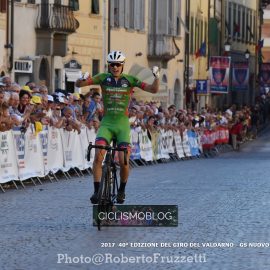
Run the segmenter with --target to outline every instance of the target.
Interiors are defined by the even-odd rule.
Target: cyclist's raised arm
[[[82,87],[87,86],[91,84],[92,78],[91,78],[89,73],[87,72],[83,74],[82,77],[77,80],[75,84],[76,87]]]
[[[105,73],[101,73],[96,75],[92,77],[88,74],[90,73],[85,73],[81,78],[76,81],[76,87],[82,87],[92,85],[100,85],[101,82],[106,78],[107,74]]]
[[[157,66],[155,66],[152,68],[152,72],[155,78],[152,84],[151,85],[147,84],[146,83],[142,89],[143,90],[150,93],[157,93],[159,89],[159,78],[160,74],[159,69]]]
[[[145,84],[144,88],[141,89],[143,90],[150,93],[157,93],[159,89],[159,78],[155,78],[155,79],[151,85],[147,84]]]

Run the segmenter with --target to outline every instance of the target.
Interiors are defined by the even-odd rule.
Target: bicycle
[[[93,148],[98,149],[103,149],[107,151],[104,162],[102,168],[102,175],[99,188],[98,195],[98,203],[96,221],[99,230],[101,229],[102,221],[99,214],[102,212],[107,213],[111,210],[116,202],[116,198],[119,185],[117,177],[117,168],[116,164],[114,160],[116,151],[120,152],[120,151],[124,152],[124,162],[127,166],[127,149],[123,148],[116,147],[116,143],[117,142],[113,141],[113,146],[107,145],[106,146],[100,145],[94,145],[90,142],[87,153],[87,160],[90,161],[91,151]]]

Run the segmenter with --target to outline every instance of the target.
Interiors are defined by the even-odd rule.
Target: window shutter
[[[2,13],[6,13],[7,9],[7,0],[0,0],[0,12]]]
[[[156,26],[157,28],[156,30],[157,34],[168,34],[168,30],[167,26],[168,18],[167,20],[168,16],[167,1],[161,0],[157,0],[157,22]]]
[[[140,2],[141,2],[140,0],[136,0],[135,2],[134,0],[134,28],[137,30],[141,29],[140,28]]]
[[[154,15],[156,11],[154,10],[154,6],[153,1],[155,0],[149,0],[148,15],[148,28],[149,34],[153,34],[154,32],[153,26],[154,24],[155,17]]]
[[[130,9],[129,0],[125,0],[125,28],[129,29],[130,25],[129,21],[130,19]]]
[[[120,27],[124,27],[125,23],[125,0],[119,0],[119,25]]]
[[[110,26],[113,27],[114,27],[114,15],[115,17],[114,12],[114,0],[110,1],[110,11],[109,9],[110,15]]]
[[[141,0],[140,15],[140,30],[144,30],[145,26],[145,0]]]

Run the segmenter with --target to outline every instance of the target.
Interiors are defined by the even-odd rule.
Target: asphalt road
[[[93,191],[90,177],[72,179],[67,181],[63,178],[58,182],[34,186],[28,185],[26,189],[10,190],[0,195],[0,269],[12,270],[19,269],[27,270],[84,269],[196,269],[264,270],[270,268],[270,131],[263,133],[258,139],[243,146],[240,152],[230,152],[213,158],[182,161],[137,168],[132,170],[127,189],[127,204],[176,204],[179,208],[179,218],[178,227],[163,228],[151,227],[107,227],[98,232],[96,227],[92,227],[92,208],[89,203],[89,196]],[[131,247],[137,243],[142,244],[156,243],[157,247]],[[124,242],[125,247],[118,244]],[[165,244],[169,247],[160,247]]]

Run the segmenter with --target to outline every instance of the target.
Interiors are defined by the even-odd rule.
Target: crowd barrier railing
[[[34,127],[32,124],[24,133],[18,128],[0,133],[0,148],[1,152],[0,159],[0,185],[12,181],[22,181],[36,177],[44,177],[62,170],[65,175],[69,170],[77,168],[80,171],[87,170],[92,167],[94,151],[92,151],[90,162],[86,161],[87,148],[90,142],[94,143],[96,136],[95,130],[82,126],[80,135],[76,132],[69,132],[63,129],[59,129],[49,126],[45,126],[42,131],[36,134]],[[131,163],[140,160],[143,164],[160,160],[167,161],[171,159],[180,159],[194,157],[198,156],[215,145],[228,143],[229,139],[229,132],[227,128],[220,127],[213,131],[205,131],[201,134],[197,133],[192,130],[185,130],[184,132],[161,129],[151,133],[151,141],[146,130],[132,128],[130,133],[131,143]]]

